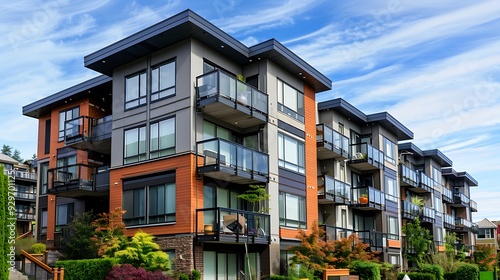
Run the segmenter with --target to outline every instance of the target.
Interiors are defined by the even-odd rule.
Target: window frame
[[[74,209],[74,203],[64,203],[66,204],[62,204],[56,205],[56,220],[55,222],[56,230],[54,231],[59,232],[61,227],[64,227],[68,225],[73,219],[75,214]],[[63,221],[59,221],[60,215],[59,217],[59,212],[61,207],[66,207],[66,219],[65,224]]]
[[[150,75],[151,77],[151,87],[150,102],[156,102],[176,95],[176,72],[177,74],[176,67],[176,59],[171,59],[158,64],[151,67]],[[173,85],[168,86],[164,88],[161,88],[161,67],[167,67],[172,66],[173,63]],[[158,70],[158,74],[156,78],[155,78],[154,70]],[[157,91],[154,85],[155,80],[157,83]],[[162,93],[167,93],[166,95],[162,95]]]
[[[387,230],[387,237],[390,239],[395,240],[399,240],[400,233],[399,230],[399,220],[397,216],[392,216],[388,215],[386,216]],[[395,220],[396,222],[395,226],[396,226],[394,230],[391,226],[391,220]]]
[[[292,228],[307,229],[307,212],[306,197],[298,195],[284,192],[279,192],[279,214],[280,224],[278,225],[285,227]],[[290,209],[287,205],[287,200],[293,197],[298,199],[297,207],[297,211],[298,219],[291,219],[287,213]]]
[[[147,70],[142,70],[129,75],[124,78],[124,109],[125,111],[137,108],[146,105],[147,101]],[[137,87],[138,93],[138,98],[128,99],[128,89],[129,91],[128,83],[129,79],[135,78],[136,76],[138,81]],[[129,104],[137,102],[137,105],[132,105],[128,106]],[[145,79],[141,82],[143,74]],[[144,86],[142,86],[142,82],[144,82]],[[142,93],[142,89],[145,91]]]
[[[279,111],[303,123],[304,123],[305,110],[304,105],[305,107],[305,102],[304,93],[297,89],[292,86],[281,79],[278,78],[277,81],[278,106],[278,111]],[[285,98],[286,91],[287,92],[285,87],[289,87],[289,89],[295,91],[296,95],[296,101],[295,108],[291,108],[285,105],[285,101],[291,98]]]
[[[66,130],[65,123],[70,120],[72,120],[80,117],[80,110],[79,106],[76,106],[69,109],[59,111],[58,128],[58,142],[61,142],[65,140]],[[71,116],[72,117],[68,118],[68,113],[71,112]],[[63,113],[64,115],[64,119],[60,118]],[[75,115],[74,117],[75,113],[76,111],[76,117]]]
[[[300,174],[305,175],[305,144],[303,141],[280,132],[278,132],[278,166],[286,169]],[[294,142],[296,149],[295,154],[297,158],[297,163],[287,160],[287,155],[289,159],[291,151],[287,149],[286,141],[290,142]]]
[[[387,137],[383,136],[383,150],[385,157],[385,161],[387,161],[394,165],[396,164],[397,152],[397,145]],[[388,147],[392,147],[390,149],[390,151],[388,151]]]
[[[152,159],[159,158],[175,154],[176,142],[176,117],[175,116],[153,122],[150,123],[149,128],[149,158]],[[173,131],[172,135],[173,139],[173,145],[165,147],[160,147],[161,141],[161,137],[160,133],[161,129],[161,123],[168,122],[173,121]],[[155,132],[157,136],[156,139],[156,143],[154,143],[153,135],[156,135],[152,132]],[[158,127],[155,129],[152,127],[156,125]],[[152,148],[156,145],[157,149]],[[168,129],[170,132],[170,126]]]
[[[140,125],[142,126],[138,126],[127,129],[124,129],[123,134],[123,164],[127,164],[134,163],[146,160],[147,158],[147,143],[148,139],[147,134],[147,129],[146,125]],[[134,130],[137,130],[137,135],[136,133],[137,139],[137,154],[127,156],[127,132],[130,132]],[[144,139],[142,140],[144,143],[143,151],[141,154],[141,129],[144,129]],[[135,161],[134,158],[138,158]]]
[[[385,175],[384,178],[384,191],[386,196],[386,200],[389,200],[397,203],[399,195],[398,193],[397,180],[389,176]],[[393,187],[391,188],[389,188],[389,186],[388,182],[391,181],[393,182]]]

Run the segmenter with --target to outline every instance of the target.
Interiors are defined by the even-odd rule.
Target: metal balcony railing
[[[359,207],[368,207],[376,209],[381,210],[385,209],[385,194],[381,191],[372,187],[363,187],[359,188],[352,188],[352,199],[354,204]]]
[[[9,176],[15,179],[23,179],[36,180],[37,178],[37,174],[32,172],[18,170],[12,169],[10,170],[4,170],[4,174]]]
[[[434,222],[435,220],[435,210],[432,208],[425,206],[423,206],[421,217],[421,221],[424,222]]]
[[[351,186],[346,183],[327,175],[323,175],[318,177],[318,198],[327,200],[331,200],[332,202],[347,203],[351,201]]]
[[[68,145],[75,143],[82,142],[92,142],[111,138],[112,126],[112,116],[110,115],[105,117],[97,119],[86,116],[81,116],[77,118],[65,121],[65,127],[64,134],[65,144]]]
[[[450,203],[453,203],[454,200],[453,193],[451,190],[443,186],[442,189],[442,195],[443,201]]]
[[[419,186],[423,189],[429,192],[433,192],[434,188],[434,180],[423,172],[419,172],[420,175]]]
[[[316,139],[318,147],[324,147],[334,152],[341,157],[346,158],[348,157],[349,149],[349,139],[345,136],[333,129],[326,125],[322,124],[316,124]]]
[[[400,164],[399,167],[401,183],[401,185],[408,186],[417,187],[419,181],[418,172],[403,164]]]
[[[325,232],[325,237],[326,241],[336,240],[340,240],[340,239],[349,237],[350,235],[354,233],[354,230],[352,229],[343,228],[329,225],[324,225],[322,226],[321,226]]]
[[[371,145],[367,143],[359,143],[355,144],[350,144],[351,148],[350,159],[349,163],[352,164],[361,163],[365,162],[370,164],[376,168],[383,168],[384,164],[384,159],[385,157],[383,152],[377,149]]]
[[[455,217],[447,214],[444,214],[443,217],[444,226],[447,228],[454,229],[455,227]]]
[[[454,192],[454,204],[457,205],[468,206],[470,202],[470,200],[465,194],[461,193]]]
[[[470,199],[470,208],[472,212],[477,212],[478,206],[477,207],[477,202],[473,201],[475,200]]]
[[[357,234],[361,242],[370,245],[370,250],[373,251],[385,251],[387,248],[387,242],[388,234],[386,233],[381,232],[372,230],[361,230],[359,231],[355,231],[355,234]]]
[[[403,218],[412,219],[414,219],[420,215],[420,207],[417,205],[405,200],[403,200]]]

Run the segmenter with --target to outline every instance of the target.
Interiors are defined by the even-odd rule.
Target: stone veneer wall
[[[196,269],[202,272],[203,270],[203,248],[200,246],[195,246],[193,236],[175,236],[173,237],[161,237],[156,240],[156,242],[160,247],[161,250],[175,250],[175,260],[171,260],[172,263],[175,264],[176,270],[185,273],[190,273],[195,267],[196,262]]]

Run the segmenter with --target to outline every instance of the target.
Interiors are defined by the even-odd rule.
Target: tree
[[[133,265],[135,267],[142,267],[148,271],[153,271],[160,270],[164,271],[170,269],[170,261],[168,256],[165,252],[161,251],[159,245],[153,241],[154,237],[153,235],[138,230],[132,238],[130,242],[128,242],[123,250],[115,252],[113,257],[120,259],[120,263],[125,263]]]
[[[362,243],[356,234],[352,234],[349,237],[338,240],[325,240],[325,232],[314,222],[309,235],[300,229],[297,238],[301,240],[300,246],[293,246],[290,250],[295,252],[295,256],[291,258],[292,264],[304,267],[308,270],[312,270],[317,271],[326,268],[348,268],[349,264],[355,260],[368,261],[377,260],[376,254],[367,250],[370,245]]]
[[[474,253],[474,261],[478,266],[481,271],[493,271],[496,266],[497,260],[497,252],[494,246],[484,245],[486,244],[478,244],[480,245],[476,245]]]
[[[403,228],[403,233],[406,235],[409,247],[414,250],[414,254],[409,254],[405,251],[405,256],[410,260],[414,261],[418,264],[421,264],[425,255],[426,255],[429,250],[432,240],[429,230],[422,227],[421,226],[418,216],[413,222],[408,222]]]
[[[1,151],[1,153],[6,155],[8,156],[12,156],[12,147],[8,145],[3,144]]]
[[[20,155],[20,151],[16,149],[15,148],[13,155],[12,153],[12,158],[19,162],[23,162],[24,161],[21,157]]]
[[[268,212],[268,209],[263,207],[265,206],[261,204],[261,202],[269,200],[270,196],[267,192],[264,186],[260,185],[249,185],[250,189],[248,190],[243,194],[238,195],[237,197],[244,200],[248,201],[251,205],[253,213],[254,212]]]
[[[98,249],[98,255],[104,257],[109,257],[113,255],[117,251],[121,250],[123,245],[126,243],[126,237],[124,234],[124,230],[125,226],[122,221],[121,218],[124,212],[121,208],[117,208],[109,213],[103,213],[98,215],[98,218],[91,223],[91,226],[95,228],[93,237],[91,239]]]
[[[70,222],[67,228],[69,234],[64,236],[61,242],[61,250],[64,254],[66,259],[70,259],[74,260],[81,259],[90,259],[98,257],[98,246],[90,239],[94,236],[95,228],[92,224],[94,217],[91,212],[86,212],[81,215],[75,217],[71,223]]]

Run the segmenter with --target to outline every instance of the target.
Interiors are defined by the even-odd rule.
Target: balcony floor
[[[266,183],[268,180],[266,176],[255,174],[251,174],[251,173],[220,165],[215,164],[213,165],[207,165],[202,167],[198,167],[198,173],[212,178],[234,183],[241,184],[262,183]]]
[[[219,96],[213,96],[208,98],[200,100],[198,106],[203,108],[203,112],[206,114],[214,117],[241,128],[245,128],[252,127],[257,125],[267,123],[267,116],[263,114],[253,111],[249,107],[226,98]],[[230,119],[230,122],[226,121]]]

